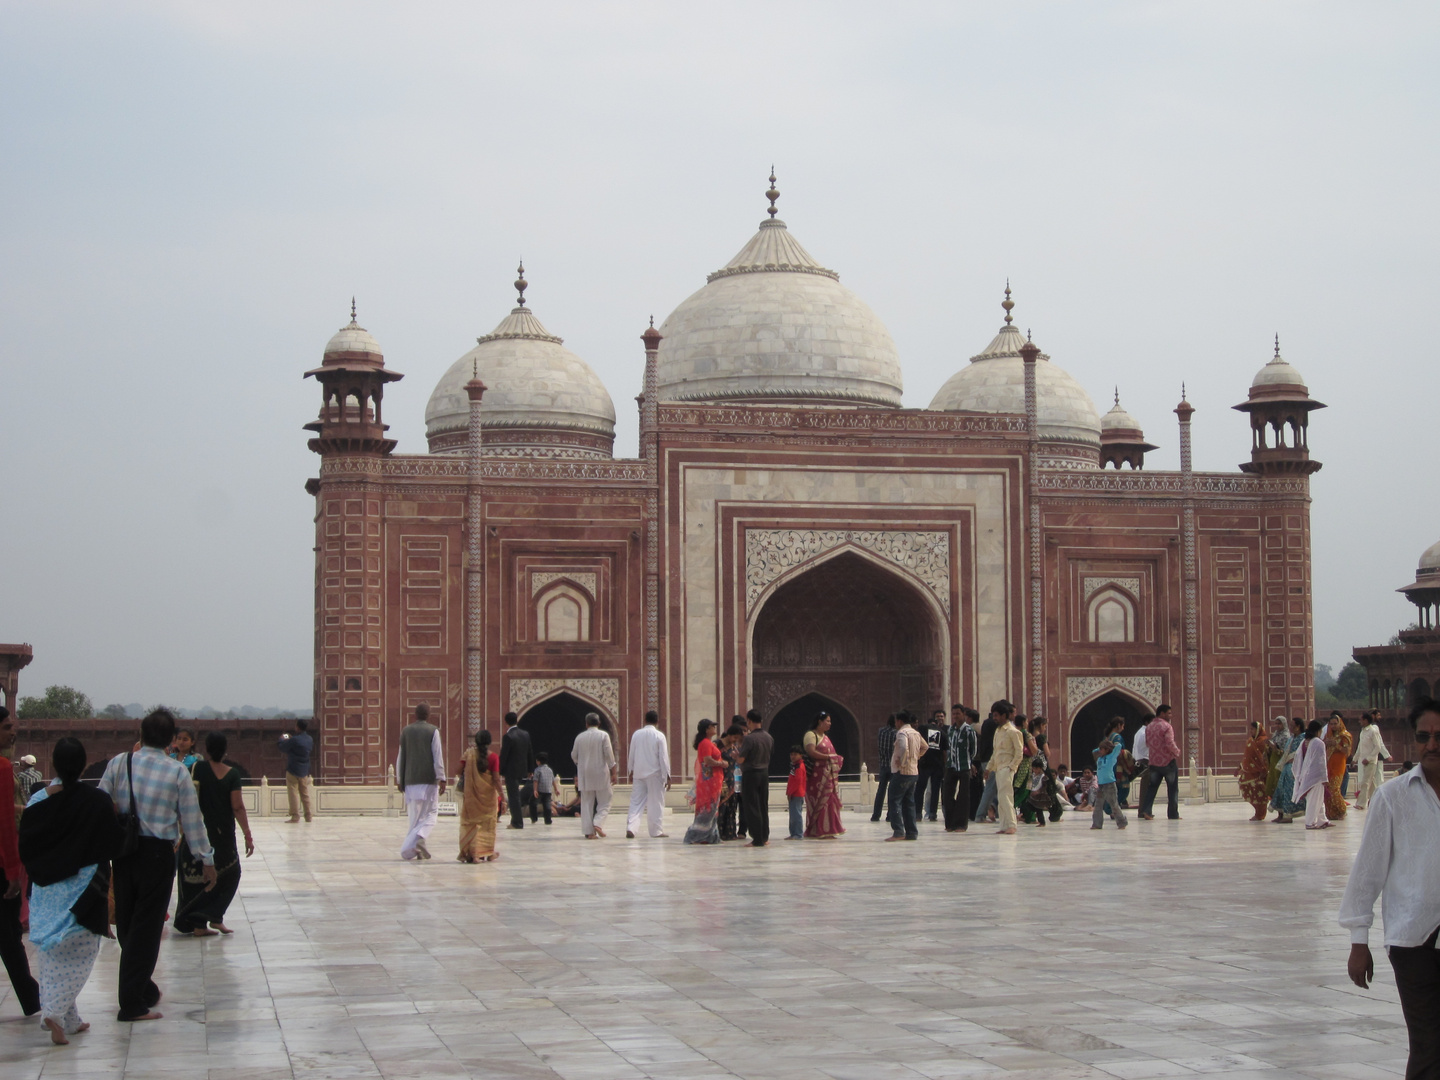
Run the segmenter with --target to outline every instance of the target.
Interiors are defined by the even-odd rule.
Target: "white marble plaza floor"
[[[125,1026],[114,1021],[117,948],[107,942],[80,1008],[94,1029],[55,1049],[32,1021],[22,1020],[8,983],[0,1000],[0,1078],[121,1077],[199,1080],[452,1077],[594,1080],[736,1077],[802,1080],[1154,1078],[1209,1073],[1235,1080],[1297,1077],[1357,1080],[1403,1075],[1405,1034],[1388,965],[1377,948],[1377,984],[1363,993],[1345,979],[1347,940],[1334,918],[1364,813],[1326,832],[1246,822],[1247,806],[1185,806],[1183,819],[1091,832],[1085,814],[1006,838],[985,827],[950,836],[931,824],[916,843],[881,844],[887,827],[848,813],[842,841],[773,842],[769,849],[683,847],[683,819],[668,815],[671,840],[623,840],[624,822],[612,814],[608,841],[583,842],[574,819],[500,834],[502,858],[491,866],[454,863],[455,819],[442,819],[430,843],[436,859],[411,865],[397,859],[402,819],[328,818],[307,826],[260,820],[227,939],[166,938],[156,978],[165,992],[163,1021]]]

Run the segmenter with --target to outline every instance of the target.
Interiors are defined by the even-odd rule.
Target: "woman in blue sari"
[[[1294,795],[1294,758],[1304,740],[1305,723],[1299,718],[1292,718],[1289,723],[1290,735],[1286,749],[1279,763],[1280,769],[1279,778],[1271,802],[1271,807],[1278,813],[1271,823],[1291,823],[1295,814],[1304,812],[1304,801],[1296,801]]]
[[[106,793],[79,782],[87,760],[83,745],[72,736],[58,740],[52,758],[57,780],[34,791],[19,825],[19,852],[32,883],[29,933],[39,953],[39,977],[42,1023],[56,1046],[68,1044],[68,1036],[89,1029],[78,1013],[75,1000],[88,979],[98,953],[101,937],[110,936],[108,897],[111,861],[124,837],[111,800]]]

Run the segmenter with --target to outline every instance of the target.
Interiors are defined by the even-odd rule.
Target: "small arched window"
[[[1088,614],[1089,640],[1093,642],[1131,642],[1135,641],[1134,626],[1134,603],[1127,594],[1116,588],[1111,587],[1100,590],[1090,600]]]
[[[553,642],[590,641],[590,601],[583,591],[564,583],[559,583],[541,593],[536,601],[536,623],[538,640]]]

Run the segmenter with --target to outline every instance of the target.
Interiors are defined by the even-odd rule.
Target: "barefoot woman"
[[[78,782],[87,760],[83,745],[72,736],[58,740],[52,758],[57,780],[35,791],[21,821],[19,831],[20,855],[32,882],[30,905],[30,937],[39,952],[39,980],[42,1022],[56,1045],[68,1044],[67,1036],[89,1029],[76,1010],[76,998],[86,983],[98,954],[101,936],[110,936],[108,902],[111,857],[117,852],[122,836],[111,799],[105,793]]]

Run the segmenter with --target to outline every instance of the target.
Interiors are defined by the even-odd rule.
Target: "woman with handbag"
[[[56,1045],[68,1045],[67,1035],[85,1031],[91,1026],[80,1018],[75,1001],[88,980],[98,954],[101,937],[110,937],[108,900],[110,860],[118,851],[123,836],[111,798],[103,792],[79,782],[87,760],[83,745],[74,737],[63,737],[54,748],[52,760],[57,780],[34,791],[19,825],[19,853],[32,883],[30,902],[30,936],[39,953],[39,980],[42,1023]]]
[[[229,741],[223,733],[213,732],[205,736],[206,759],[196,761],[191,771],[203,820],[214,854],[217,883],[213,889],[205,890],[204,863],[194,857],[187,842],[182,838],[178,851],[179,876],[177,910],[171,924],[175,931],[201,937],[234,933],[224,922],[225,915],[238,890],[241,873],[239,850],[236,838],[237,821],[244,837],[246,858],[254,854],[254,844],[242,795],[239,771],[224,763]]]

